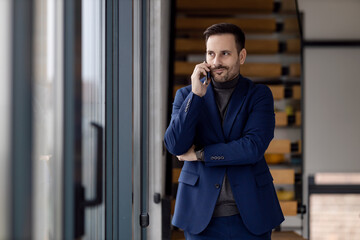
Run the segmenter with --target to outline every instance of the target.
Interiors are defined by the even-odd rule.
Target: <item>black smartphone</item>
[[[211,80],[211,73],[212,72],[208,71],[206,73],[206,81],[205,79],[207,85],[208,84],[209,84]],[[206,60],[205,63],[207,63]]]
[[[211,71],[207,72],[207,77],[206,75],[207,80],[211,80],[211,72],[209,72]]]

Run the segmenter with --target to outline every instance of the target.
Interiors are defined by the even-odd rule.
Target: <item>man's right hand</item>
[[[210,64],[203,62],[204,63],[197,64],[195,67],[193,72],[191,76],[192,92],[197,95],[201,97],[203,97],[206,93],[207,88],[209,84],[209,79],[203,83],[200,80],[202,75],[205,76],[210,70]]]

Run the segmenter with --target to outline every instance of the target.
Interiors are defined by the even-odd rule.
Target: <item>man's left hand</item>
[[[198,161],[196,156],[195,149],[195,145],[191,145],[193,146],[185,153],[181,155],[177,156],[178,160],[181,161]]]

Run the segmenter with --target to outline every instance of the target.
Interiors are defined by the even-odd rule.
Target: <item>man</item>
[[[183,229],[187,240],[198,239],[271,239],[271,230],[280,224],[284,219],[275,191],[272,177],[264,158],[264,153],[273,137],[275,124],[273,99],[271,91],[264,85],[256,84],[240,75],[240,65],[244,64],[246,58],[245,37],[241,29],[233,24],[221,23],[209,27],[204,33],[206,41],[206,62],[197,64],[191,76],[191,85],[177,91],[173,105],[171,121],[165,135],[165,143],[169,152],[177,156],[180,161],[185,161],[180,176],[175,209],[172,224]],[[211,72],[211,79],[203,78],[207,72]]]

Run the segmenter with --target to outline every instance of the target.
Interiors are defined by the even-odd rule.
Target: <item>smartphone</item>
[[[207,72],[207,77],[206,75],[207,80],[211,80],[211,72],[209,72],[211,71]]]
[[[205,72],[207,73],[206,76],[206,81],[205,79],[207,85],[208,84],[209,84],[211,80],[211,72],[209,71]],[[206,60],[205,63],[207,63]]]

